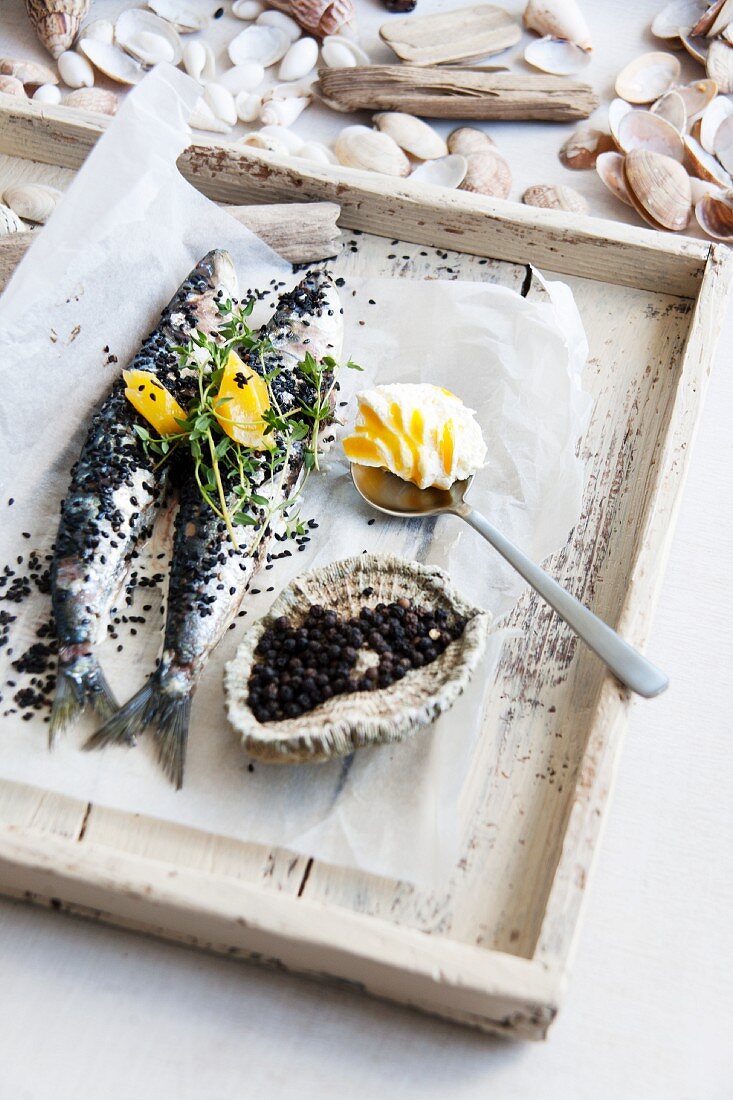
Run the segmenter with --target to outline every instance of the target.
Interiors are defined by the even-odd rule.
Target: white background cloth
[[[672,689],[656,702],[635,705],[566,1002],[546,1044],[511,1045],[356,996],[15,904],[0,902],[0,1100],[82,1100],[98,1096],[164,1100],[227,1100],[241,1097],[308,1100],[414,1100],[425,1097],[456,1100],[719,1100],[733,1095],[733,1045],[730,1040],[733,756],[730,731],[733,598],[730,571],[733,554],[733,436],[731,432],[733,313],[728,312],[648,652],[672,677]],[[589,195],[594,212],[631,219],[590,174],[570,174],[555,159],[567,127],[530,125],[488,127],[508,156],[515,176],[514,198],[530,183],[563,181]],[[585,0],[597,53],[587,76],[604,98],[610,94],[614,75],[627,60],[654,45],[647,28],[658,5],[650,0]],[[18,52],[22,0],[0,0],[0,53]],[[356,0],[369,37],[386,16],[376,0]],[[419,0],[423,12],[451,4]],[[523,4],[505,0],[503,6],[518,14]]]

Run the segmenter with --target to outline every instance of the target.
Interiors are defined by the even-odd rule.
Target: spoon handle
[[[529,559],[483,516],[474,510],[467,507],[455,512],[487,540],[573,629],[606,664],[621,682],[635,692],[645,697],[653,697],[664,691],[669,685],[668,677],[625,641],[619,635],[563,588],[543,570]]]

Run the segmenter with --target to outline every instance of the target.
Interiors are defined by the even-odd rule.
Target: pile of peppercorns
[[[466,618],[451,615],[444,609],[431,610],[415,605],[411,599],[403,598],[391,603],[362,608],[358,617],[347,619],[318,605],[312,605],[299,626],[286,616],[276,619],[264,632],[255,651],[256,659],[249,678],[248,704],[259,723],[299,717],[336,695],[388,687],[411,671],[432,662],[465,630]],[[377,659],[362,671],[358,668],[360,651],[370,651]],[[373,591],[366,588],[362,595],[368,597]]]

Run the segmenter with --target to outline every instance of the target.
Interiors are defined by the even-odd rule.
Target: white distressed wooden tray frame
[[[529,596],[520,603],[513,622],[537,632],[526,668],[519,649],[510,655],[504,681],[513,686],[529,742],[567,738],[572,793],[536,803],[531,862],[507,861],[507,872],[531,866],[542,882],[520,881],[492,910],[490,894],[478,894],[481,907],[441,916],[440,905],[399,885],[320,866],[309,860],[106,809],[21,785],[0,781],[0,891],[210,950],[328,978],[492,1032],[526,1038],[542,1038],[557,1011],[571,960],[585,891],[626,725],[629,697],[582,649],[575,651],[565,631]],[[617,469],[607,475],[626,503],[612,517],[617,529],[594,529],[578,534],[551,565],[557,575],[609,617],[632,643],[644,647],[661,578],[713,350],[731,276],[730,253],[720,246],[582,218],[340,170],[310,170],[278,156],[236,151],[226,146],[196,144],[182,157],[181,170],[212,198],[238,203],[330,199],[341,204],[343,225],[380,235],[561,272],[589,298],[609,296],[616,285],[652,292],[664,308],[683,316],[684,347],[670,348],[670,377],[651,380],[647,393],[657,393],[650,429],[655,439],[644,441],[644,419],[637,424],[643,462],[621,440]],[[77,169],[102,128],[99,119],[63,109],[0,103],[0,152]],[[475,837],[480,853],[464,874],[480,886],[483,858],[497,860],[491,828],[507,854],[525,839],[501,837],[501,822],[480,820]],[[622,546],[626,556],[597,592],[582,574],[584,540],[595,538],[594,567]],[[563,727],[554,704],[537,720],[539,697],[562,702],[574,720]],[[517,929],[510,920],[526,910],[529,915]],[[602,280],[597,289],[574,278]],[[555,680],[543,678],[545,666],[556,671]],[[556,762],[550,741],[546,762]],[[628,334],[622,347],[635,350]]]

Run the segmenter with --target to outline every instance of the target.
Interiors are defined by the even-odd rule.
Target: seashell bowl
[[[268,613],[247,634],[224,673],[228,715],[249,754],[268,763],[318,762],[349,754],[362,747],[396,742],[406,738],[448,710],[465,689],[483,653],[491,622],[491,614],[472,605],[459,595],[444,570],[391,556],[359,555],[301,575],[285,588]],[[261,723],[256,719],[247,702],[248,684],[260,637],[282,615],[299,624],[313,604],[352,617],[358,616],[362,608],[391,603],[404,597],[435,610],[442,609],[466,619],[464,631],[434,661],[413,670],[389,687],[337,695],[297,718]]]

